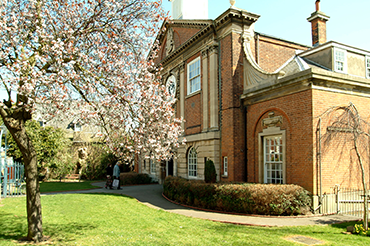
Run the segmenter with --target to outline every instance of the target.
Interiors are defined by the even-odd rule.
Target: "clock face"
[[[167,80],[166,85],[166,89],[168,93],[171,97],[172,100],[175,96],[176,92],[176,88],[177,84],[176,83],[176,79],[174,75],[171,75]]]

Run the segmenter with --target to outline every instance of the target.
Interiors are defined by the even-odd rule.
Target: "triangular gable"
[[[157,64],[170,55],[190,39],[197,33],[211,24],[212,24],[212,20],[171,20],[163,23],[161,30],[162,30],[158,35],[156,40],[158,43],[159,49],[157,55],[158,57],[154,60]]]

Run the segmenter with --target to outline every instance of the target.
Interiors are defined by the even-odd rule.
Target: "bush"
[[[215,183],[216,181],[217,176],[215,166],[212,160],[207,160],[205,164],[205,169],[204,173],[205,177],[205,182],[208,183]]]
[[[356,224],[354,228],[353,234],[357,234],[363,236],[370,236],[370,230],[368,230],[366,231],[362,224]]]
[[[31,140],[37,155],[37,163],[39,178],[39,180],[44,180],[50,178],[59,178],[64,176],[70,172],[75,164],[76,164],[71,157],[71,151],[70,151],[72,143],[65,135],[65,131],[63,129],[50,126],[41,127],[39,122],[33,120],[25,122],[25,126],[27,134]],[[7,137],[9,147],[7,155],[13,157],[15,161],[23,162],[23,156],[16,143],[9,133]]]
[[[98,144],[94,144],[90,145],[87,145],[87,158],[83,161],[85,162],[80,163],[81,167],[81,179],[94,180],[101,180],[106,178],[106,163],[113,160],[111,156],[109,154],[105,154],[104,155],[105,151],[104,147]],[[112,167],[114,166],[113,164]]]
[[[198,181],[189,181],[181,178],[173,177],[167,177],[164,183],[164,194],[170,199],[183,204],[209,209],[229,212],[233,212],[249,214],[276,215],[289,215],[310,214],[311,200],[308,191],[297,185],[254,184],[242,183],[244,184],[211,184]]]
[[[75,161],[70,151],[65,150],[60,152],[57,155],[58,158],[56,158],[50,162],[50,178],[54,179],[58,179],[60,180],[72,172],[76,165]]]
[[[140,174],[132,172],[128,173],[121,173],[120,176],[121,185],[128,185],[145,184],[149,184],[153,183],[152,179],[149,175],[145,174]]]
[[[101,162],[101,166],[106,168],[109,165],[107,164],[112,164],[112,169],[118,160],[118,158],[114,155],[111,153],[103,153],[101,157],[100,164]]]

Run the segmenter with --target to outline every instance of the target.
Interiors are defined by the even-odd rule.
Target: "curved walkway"
[[[339,223],[349,221],[355,221],[362,218],[357,217],[342,215],[319,216],[285,217],[286,216],[279,217],[257,216],[235,215],[203,211],[185,207],[170,202],[162,196],[163,186],[158,184],[152,185],[125,186],[121,187],[123,190],[114,190],[104,189],[105,181],[93,184],[103,188],[83,191],[77,191],[74,193],[108,193],[123,194],[135,198],[140,202],[150,207],[158,209],[162,209],[166,211],[191,217],[205,219],[220,222],[246,225],[263,226],[293,226],[316,225],[323,225]]]

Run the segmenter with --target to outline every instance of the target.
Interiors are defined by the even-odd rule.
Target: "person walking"
[[[110,189],[114,189],[112,187],[113,171],[112,164],[109,163],[106,168],[107,181],[106,182],[105,187],[107,190],[108,186]]]
[[[118,183],[117,190],[121,190],[120,185],[120,171],[121,161],[118,161],[114,167],[113,172],[113,177],[114,179],[118,179]]]

